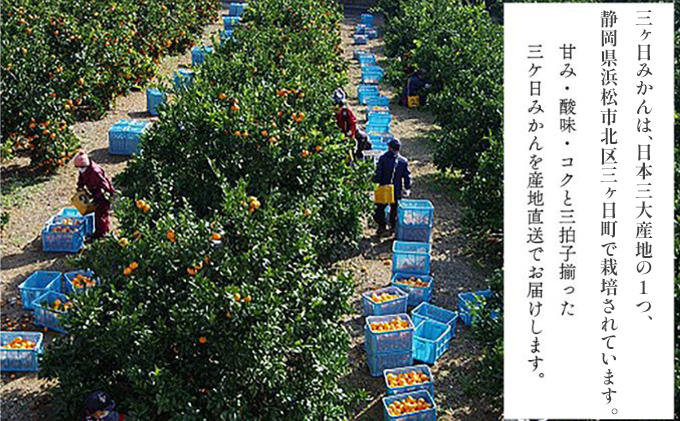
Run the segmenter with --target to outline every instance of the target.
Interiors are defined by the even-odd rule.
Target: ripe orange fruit
[[[213,233],[212,235],[212,239],[218,241],[216,240],[220,240],[222,238],[221,234],[217,233]]]
[[[187,269],[187,273],[192,276],[194,276],[196,273],[196,269],[192,267],[188,267]]]
[[[322,146],[318,145],[315,148],[316,152],[318,152],[322,151],[323,147],[322,149]]]
[[[240,302],[241,301],[241,297],[240,293],[235,293],[234,295],[234,299],[236,302]]]
[[[227,99],[227,95],[223,92],[218,95],[219,99],[223,101]]]
[[[244,299],[245,303],[250,303],[252,301],[252,297],[249,295],[247,295]]]
[[[128,276],[132,273],[132,269],[130,267],[126,267],[124,270],[124,276]]]
[[[136,270],[138,267],[138,263],[135,261],[133,261],[129,266],[132,270]]]
[[[238,112],[240,110],[240,106],[237,104],[235,104],[231,106],[231,110],[235,112]]]
[[[175,234],[173,230],[168,230],[166,234],[166,237],[173,243],[177,242],[176,241],[176,237]]]
[[[200,344],[206,344],[207,342],[207,338],[204,336],[200,336],[198,340]]]

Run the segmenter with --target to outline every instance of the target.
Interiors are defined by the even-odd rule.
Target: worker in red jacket
[[[116,191],[102,168],[89,158],[87,154],[81,151],[77,155],[74,160],[74,164],[79,171],[77,186],[79,190],[86,189],[93,198],[95,206],[95,231],[92,237],[94,239],[100,238],[110,231],[110,215],[112,196]]]
[[[347,100],[346,93],[340,88],[334,92],[333,97],[334,101],[339,107],[336,116],[337,123],[342,133],[355,140],[355,137],[357,128],[356,123],[356,118],[352,110],[347,104]]]

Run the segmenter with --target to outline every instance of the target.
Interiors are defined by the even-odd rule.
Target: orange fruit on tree
[[[207,342],[207,338],[204,336],[200,336],[198,340],[200,344],[206,344]]]
[[[136,270],[138,267],[138,263],[136,261],[132,261],[134,262],[131,262],[129,266],[132,270]]]

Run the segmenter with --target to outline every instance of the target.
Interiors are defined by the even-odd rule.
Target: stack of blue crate
[[[367,353],[367,362],[371,376],[377,377],[382,375],[385,369],[396,368],[411,365],[413,360],[412,352],[414,327],[412,322],[407,314],[393,314],[381,316],[370,316],[366,317],[365,331],[365,346]],[[408,327],[391,330],[377,330],[372,327],[372,323],[379,323],[390,322],[397,318],[407,322]]]

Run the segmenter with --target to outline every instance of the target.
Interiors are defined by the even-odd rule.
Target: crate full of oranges
[[[390,421],[436,421],[436,408],[432,396],[425,390],[418,391],[402,394],[394,395],[383,398],[385,416],[385,420]]]
[[[431,371],[427,365],[417,365],[384,370],[384,377],[387,394],[392,395],[407,393],[419,390],[425,390],[429,392],[432,397],[434,397],[433,377]]]
[[[0,334],[0,370],[4,372],[29,372],[38,371],[39,367],[38,355],[42,353],[43,347],[43,334],[39,332],[12,332],[2,331]]]
[[[413,307],[417,306],[423,302],[429,302],[432,296],[433,284],[432,277],[427,275],[402,273],[397,272],[392,276],[391,285],[400,289],[408,295],[408,306]]]
[[[95,287],[99,284],[99,280],[95,278],[93,272],[89,271],[77,271],[73,272],[64,273],[64,286],[63,290],[67,293],[80,293],[85,291],[89,288]]]
[[[407,294],[397,287],[388,287],[377,290],[369,291],[362,294],[362,300],[364,312],[364,316],[380,316],[384,315],[406,313],[408,297]]]
[[[365,335],[367,352],[375,354],[390,352],[410,352],[412,348],[414,326],[408,315],[404,314],[399,314],[380,316],[370,316],[366,317]]]

